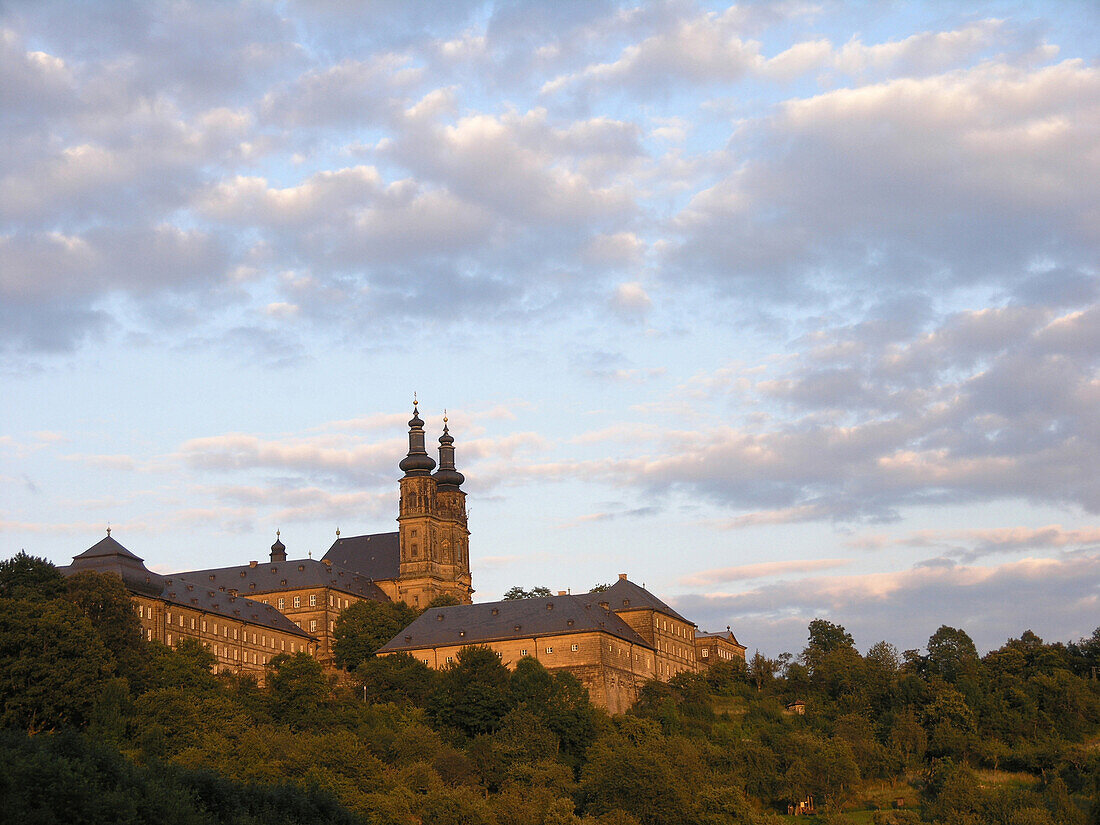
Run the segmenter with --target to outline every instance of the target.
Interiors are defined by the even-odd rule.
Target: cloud
[[[640,282],[623,282],[617,285],[611,300],[611,308],[622,317],[643,317],[652,308],[652,301]]]
[[[1008,527],[943,530],[933,529],[918,530],[902,536],[870,535],[857,537],[845,543],[852,547],[878,550],[889,546],[959,548],[958,556],[967,562],[996,553],[1025,552],[1040,552],[1044,550],[1065,550],[1071,548],[1089,548],[1100,545],[1100,527],[1067,528],[1054,524],[1041,527]]]
[[[408,55],[385,53],[363,60],[345,59],[335,65],[310,70],[287,83],[265,94],[259,105],[259,113],[263,120],[290,129],[317,129],[333,126],[345,127],[380,124],[394,113],[405,94],[422,79],[422,70],[412,66]]]
[[[806,559],[757,563],[709,570],[681,577],[678,582],[684,586],[706,588],[722,583],[813,572],[848,566],[852,564],[851,559]]]
[[[1029,558],[994,566],[961,565],[950,562],[933,566],[917,565],[905,571],[810,578],[765,585],[741,593],[678,597],[673,605],[698,619],[701,625],[732,625],[740,640],[751,649],[759,646],[773,656],[782,649],[797,653],[805,644],[805,629],[811,619],[821,616],[845,626],[863,649],[884,638],[901,647],[918,648],[943,624],[963,628],[983,651],[1002,645],[1008,633],[1016,635],[1029,628],[1052,641],[1077,639],[1092,633],[1091,621],[1100,602],[1100,555],[1084,553],[1063,559]],[[794,632],[801,628],[801,640]]]
[[[822,274],[842,273],[848,289],[881,291],[885,285],[948,289],[996,280],[1004,285],[1024,281],[1037,257],[1071,269],[1084,269],[1098,238],[1093,217],[1100,209],[1100,192],[1087,183],[1100,175],[1100,162],[1087,151],[1100,137],[1100,71],[1077,59],[1031,70],[995,63],[924,78],[903,78],[786,101],[775,114],[743,127],[732,137],[728,172],[719,183],[697,193],[672,223],[681,243],[666,248],[667,263],[675,273],[692,273],[724,290],[746,290],[758,297],[796,303],[822,298]]]

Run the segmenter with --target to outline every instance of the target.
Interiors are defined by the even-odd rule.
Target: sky
[[[263,560],[278,529],[292,558],[323,555],[336,536],[392,531],[414,391],[433,446],[446,410],[468,496],[475,601],[494,600],[513,585],[580,592],[625,572],[711,632],[730,626],[750,651],[799,653],[814,617],[845,625],[862,651],[881,640],[919,650],[941,624],[965,629],[984,652],[1029,629],[1050,641],[1076,641],[1100,624],[1100,8],[1092,2],[603,2],[198,1],[90,3],[7,1],[0,6],[0,558],[24,551],[64,565],[106,531],[160,572]]]

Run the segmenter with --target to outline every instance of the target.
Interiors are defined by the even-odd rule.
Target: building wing
[[[383,601],[390,600],[372,579],[359,573],[312,559],[301,559],[276,562],[251,562],[246,565],[182,572],[178,576],[212,589],[224,588],[227,592],[231,590],[243,596],[250,596],[289,590],[317,587],[326,587],[368,600]]]
[[[380,649],[380,654],[441,646],[485,644],[517,638],[542,637],[595,631],[607,633],[624,641],[647,648],[652,648],[642,637],[615,614],[601,607],[596,599],[585,596],[560,596],[500,601],[429,609]]]

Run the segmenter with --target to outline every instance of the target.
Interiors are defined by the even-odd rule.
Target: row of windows
[[[346,608],[351,605],[349,599],[334,597],[331,593],[328,597],[328,603],[330,607],[335,607],[341,609]],[[291,603],[292,608],[298,608],[302,607],[302,597],[297,595],[292,597]],[[308,597],[308,607],[314,607],[318,606],[318,598],[317,594],[310,594]],[[282,610],[286,609],[286,597],[279,597],[275,600],[277,609]],[[261,603],[268,604],[266,599]]]
[[[674,635],[678,635],[687,638],[693,638],[693,635],[689,629],[673,622],[671,625],[671,631]],[[654,621],[655,629],[659,624],[659,629],[666,631],[670,630],[670,623],[666,620],[659,620],[654,616]]]

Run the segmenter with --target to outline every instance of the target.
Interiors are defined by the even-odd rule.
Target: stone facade
[[[233,590],[175,576],[162,576],[147,569],[142,560],[109,535],[73,559],[73,564],[61,571],[69,575],[86,571],[117,575],[130,592],[144,639],[156,641],[175,647],[183,637],[196,639],[216,656],[218,669],[252,674],[263,682],[266,663],[280,653],[306,652],[317,656],[317,641],[274,607],[239,595]]]
[[[727,631],[723,633],[698,633],[695,638],[695,651],[697,660],[701,666],[709,666],[721,661],[745,661],[746,647],[738,642],[731,630],[727,626]]]
[[[560,593],[556,596],[430,609],[379,650],[379,656],[405,652],[434,668],[444,668],[457,658],[458,651],[468,645],[484,645],[496,651],[505,665],[512,668],[524,656],[534,657],[549,670],[565,670],[575,675],[588,690],[593,702],[613,713],[625,711],[636,701],[642,685],[650,679],[667,680],[684,671],[695,672],[700,668],[694,655],[695,625],[648,591],[621,575],[616,583],[605,590],[577,595]]]

